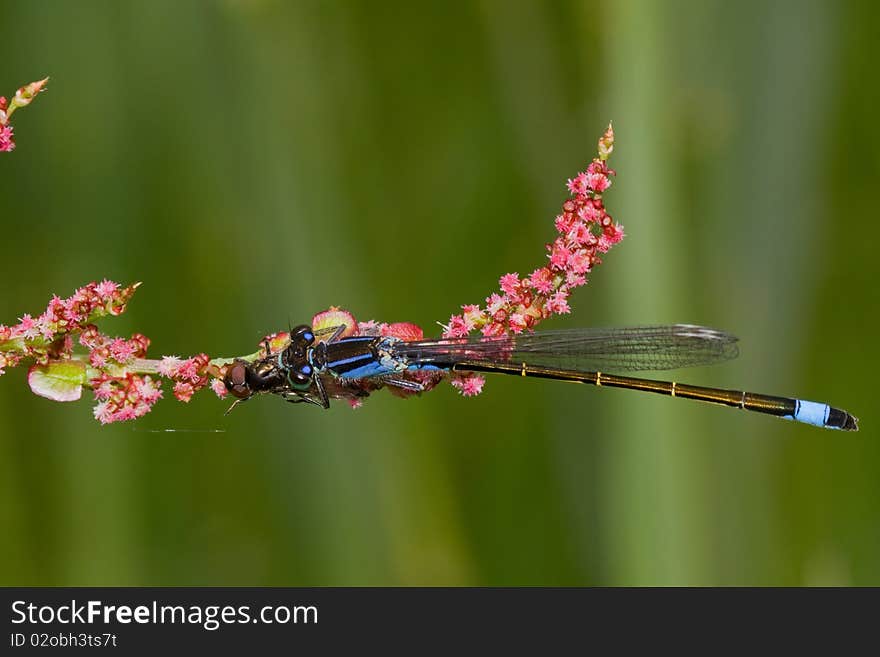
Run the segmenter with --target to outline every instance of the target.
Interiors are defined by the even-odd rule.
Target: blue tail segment
[[[795,407],[793,415],[782,416],[785,418],[823,428],[853,431],[858,429],[858,420],[847,412],[830,406],[826,404],[803,400],[795,400]]]
[[[826,427],[831,407],[829,405],[805,400],[796,400],[796,404],[794,418],[797,421],[820,427]]]

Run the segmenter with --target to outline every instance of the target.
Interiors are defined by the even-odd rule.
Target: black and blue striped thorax
[[[312,348],[309,360],[318,373],[328,373],[341,379],[356,379],[376,377],[403,371],[408,368],[408,360],[394,355],[394,345],[402,341],[398,338],[383,336],[357,336],[341,339],[334,342],[320,342]]]

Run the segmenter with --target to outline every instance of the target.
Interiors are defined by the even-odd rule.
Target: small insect
[[[624,376],[610,372],[663,370],[710,364],[734,358],[738,353],[737,338],[726,332],[696,325],[676,325],[603,329],[569,329],[488,338],[479,336],[433,340],[404,340],[398,337],[365,335],[340,338],[346,327],[342,326],[316,331],[304,324],[291,330],[289,345],[273,354],[266,342],[266,357],[250,362],[238,359],[226,368],[224,385],[237,399],[233,406],[259,393],[273,393],[292,403],[309,403],[329,409],[331,398],[362,398],[379,387],[389,386],[413,393],[425,391],[446,372],[500,373],[636,390],[724,405],[831,429],[858,430],[857,419],[848,412],[826,404],[806,400]]]

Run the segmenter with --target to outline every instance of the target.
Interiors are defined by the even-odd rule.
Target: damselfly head
[[[295,369],[306,360],[308,348],[315,342],[315,336],[311,327],[304,325],[300,325],[291,330],[290,335],[290,343],[281,355],[280,363],[284,368]]]
[[[286,373],[287,382],[291,389],[298,392],[308,391],[313,385],[314,370],[308,355],[308,350],[314,342],[315,338],[311,328],[307,326],[299,326],[291,332],[291,343],[282,354],[280,361]]]

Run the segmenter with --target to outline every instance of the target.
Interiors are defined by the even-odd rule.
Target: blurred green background
[[[55,404],[30,394],[20,368],[0,378],[0,583],[42,585],[791,585],[880,584],[880,446],[875,402],[878,256],[878,4],[851,2],[548,2],[412,3],[238,1],[42,2],[4,0],[0,92],[51,74],[49,91],[15,117],[18,150],[0,157],[3,239],[0,321],[8,323],[95,278],[144,282],[124,316],[101,324],[111,334],[143,332],[152,338],[151,354],[246,354],[263,335],[335,304],[363,319],[418,322],[431,332],[463,303],[481,302],[506,271],[527,272],[542,263],[567,179],[586,166],[609,119],[615,120],[617,180],[606,203],[629,234],[572,300],[574,313],[543,328],[687,321],[722,327],[741,336],[741,357],[731,364],[673,375],[679,380],[829,401],[862,417],[862,432],[841,434],[720,408],[628,392],[513,379],[490,379],[482,396],[463,400],[449,385],[414,401],[378,393],[356,412],[340,404],[327,413],[262,397],[224,418],[226,403],[203,391],[187,406],[167,396],[143,421],[100,427],[91,417],[91,401]],[[161,428],[225,429],[224,433],[159,433]]]

